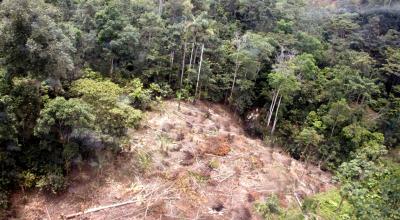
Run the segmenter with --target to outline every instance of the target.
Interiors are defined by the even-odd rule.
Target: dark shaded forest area
[[[295,159],[319,166],[322,170],[334,173],[341,199],[352,206],[350,219],[400,219],[400,168],[399,164],[400,128],[400,6],[398,0],[312,0],[81,0],[1,0],[0,5],[0,208],[0,218],[6,218],[10,194],[17,190],[27,191],[36,188],[51,193],[61,193],[68,187],[68,173],[78,165],[95,156],[97,151],[110,151],[116,154],[128,143],[127,129],[138,127],[143,114],[156,108],[162,100],[171,99],[184,102],[203,100],[226,105],[244,121],[248,134],[279,145]]]

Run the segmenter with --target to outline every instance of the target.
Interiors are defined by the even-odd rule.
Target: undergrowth
[[[277,196],[273,195],[264,201],[256,203],[254,207],[256,211],[263,219],[268,220],[298,220],[309,219],[338,220],[346,220],[355,219],[352,213],[352,206],[348,202],[344,201],[340,209],[338,208],[341,200],[338,190],[337,189],[317,194],[311,197],[306,198],[303,202],[301,210],[298,206],[292,206],[288,208],[284,208],[280,206]]]

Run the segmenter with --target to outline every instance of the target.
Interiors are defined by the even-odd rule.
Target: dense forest
[[[174,99],[180,102],[194,102],[201,100],[227,105],[243,122],[248,135],[279,145],[295,159],[318,166],[323,170],[334,173],[341,199],[352,206],[350,219],[400,219],[400,72],[400,8],[396,0],[146,0],[1,0],[0,5],[0,208],[0,218],[6,218],[10,194],[18,190],[26,191],[37,188],[50,193],[62,193],[68,186],[68,175],[76,165],[96,156],[98,151],[110,151],[116,154],[128,143],[127,129],[138,127],[144,113],[156,108],[163,100]]]

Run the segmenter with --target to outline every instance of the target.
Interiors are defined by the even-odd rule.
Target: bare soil
[[[142,128],[129,131],[130,142],[117,157],[103,153],[96,166],[86,165],[74,170],[69,176],[71,183],[66,192],[56,195],[35,191],[25,193],[19,192],[14,194],[12,200],[15,219],[58,219],[63,216],[93,208],[130,201],[130,204],[81,215],[74,219],[236,219],[261,219],[254,210],[254,203],[262,201],[273,194],[277,195],[282,206],[297,206],[296,200],[323,191],[335,186],[331,183],[331,175],[312,165],[308,165],[293,159],[278,147],[268,146],[261,140],[248,137],[235,117],[221,105],[199,102],[194,104],[181,102],[181,110],[178,110],[178,103],[174,101],[166,101],[155,111],[146,113]]]

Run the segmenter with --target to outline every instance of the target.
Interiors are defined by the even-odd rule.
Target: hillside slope
[[[253,208],[254,203],[274,194],[278,196],[281,204],[285,206],[296,205],[296,196],[300,198],[320,192],[332,187],[330,174],[326,173],[311,165],[307,166],[282,152],[280,148],[267,146],[260,140],[247,137],[241,126],[223,106],[201,102],[194,105],[190,103],[182,103],[179,111],[175,101],[165,101],[157,111],[149,112],[143,122],[143,128],[130,131],[130,143],[116,160],[109,161],[111,157],[101,153],[102,160],[91,162],[92,166],[100,166],[98,170],[87,166],[83,166],[70,175],[73,182],[66,193],[59,196],[46,196],[39,192],[32,192],[23,197],[21,193],[14,195],[13,202],[17,219],[28,219],[57,218],[62,214],[66,215],[98,207],[121,203],[128,201],[129,204],[92,213],[80,215],[79,219],[140,219],[144,217],[153,219],[259,219]]]

